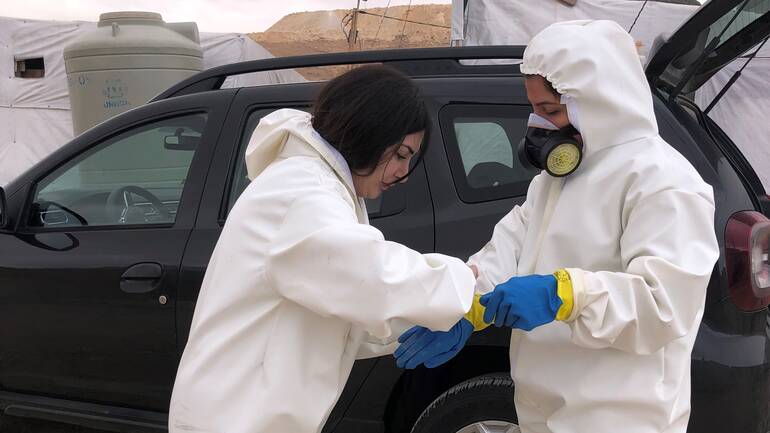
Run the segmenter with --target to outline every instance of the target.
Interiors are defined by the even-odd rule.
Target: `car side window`
[[[529,107],[514,105],[457,105],[446,106],[440,113],[440,121],[454,181],[461,199],[466,202],[480,202],[525,195],[529,183],[536,173],[525,168],[521,163],[518,156],[519,143],[526,133],[526,123],[530,111]]]
[[[248,186],[250,182],[247,171],[245,160],[245,152],[252,135],[260,120],[278,108],[271,108],[267,109],[258,109],[250,113],[243,130],[238,148],[237,159],[234,164],[228,196],[227,205],[227,213],[229,213],[238,198]],[[367,210],[370,218],[393,215],[404,208],[406,199],[404,189],[396,187],[386,192],[378,198],[371,200],[367,199],[366,204]],[[300,110],[309,111],[310,107],[290,107]],[[382,213],[386,210],[382,203],[387,203],[387,214]]]
[[[128,225],[171,224],[175,221],[178,207],[191,164],[204,130],[207,117],[206,113],[196,113],[162,120],[131,129],[87,150],[39,181],[36,186],[28,221],[28,226],[42,228],[63,228],[87,226],[111,226]]]

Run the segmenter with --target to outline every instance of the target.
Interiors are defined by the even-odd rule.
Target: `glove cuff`
[[[557,281],[557,295],[563,303],[557,312],[555,319],[559,321],[564,321],[569,318],[573,310],[574,302],[572,282],[569,273],[564,269],[559,269],[553,274]]]
[[[468,313],[465,314],[464,318],[468,320],[473,326],[473,331],[480,331],[486,328],[490,325],[484,322],[483,318],[485,310],[485,307],[480,304],[479,300],[481,296],[480,294],[474,294],[472,303],[471,308]]]

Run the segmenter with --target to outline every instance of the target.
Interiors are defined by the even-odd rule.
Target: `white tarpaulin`
[[[454,0],[454,3],[460,3],[458,4],[453,4],[451,18],[452,18],[451,29],[451,34],[450,38],[453,45],[457,41],[463,41],[465,36],[464,32],[465,27],[464,22],[465,18],[464,14],[464,10],[462,6],[462,0]]]
[[[736,144],[757,173],[766,191],[770,190],[770,45],[766,45],[742,72],[740,77],[728,90],[708,114]],[[748,60],[743,58],[734,61],[704,84],[696,94],[696,102],[701,109],[706,109],[714,98],[723,88],[732,75]]]
[[[578,0],[575,6],[568,6],[557,0],[543,0],[536,2],[524,0],[469,0],[466,13],[465,32],[465,45],[526,45],[533,36],[552,23],[562,21],[589,19],[606,19],[616,21],[626,29],[630,29],[639,14],[631,34],[649,48],[657,35],[666,32],[672,32],[691,15],[697,10],[698,6],[663,3],[652,1],[648,2],[640,16],[639,13],[644,2],[628,0]],[[452,7],[461,7],[462,0],[456,0]]]
[[[576,6],[570,7],[556,0],[543,0],[535,2],[528,0],[453,0],[453,9],[462,8],[464,2],[468,2],[464,22],[453,21],[452,35],[465,35],[462,45],[526,45],[533,36],[552,23],[578,19],[612,19],[627,29],[631,29],[632,36],[642,43],[641,53],[646,55],[657,35],[674,33],[700,6],[675,4],[652,1],[646,2],[631,0],[578,0]],[[770,191],[770,125],[770,67],[770,42],[761,51],[743,72],[741,77],[708,115],[730,136],[752,165],[760,178],[766,190]],[[718,73],[697,92],[695,100],[704,110],[733,74],[747,60],[739,59]]]
[[[46,156],[69,141],[73,136],[66,76],[63,55],[64,46],[83,33],[97,28],[94,22],[69,22],[39,21],[0,17],[0,185],[3,185]],[[270,53],[246,35],[240,34],[200,33],[200,39],[204,54],[204,68],[242,61],[274,57]],[[282,70],[231,77],[225,83],[226,87],[305,81],[299,74],[291,70]],[[14,71],[15,59],[44,58],[45,76],[40,78],[16,78]]]

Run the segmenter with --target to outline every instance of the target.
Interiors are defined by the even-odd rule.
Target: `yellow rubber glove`
[[[480,294],[474,294],[473,302],[470,311],[463,316],[473,325],[474,331],[480,331],[486,328],[491,324],[484,323],[483,316],[486,308],[479,303]]]
[[[559,269],[553,274],[557,280],[557,296],[562,300],[562,304],[556,315],[556,320],[563,321],[570,317],[574,306],[573,289],[571,279],[569,273],[563,269]]]

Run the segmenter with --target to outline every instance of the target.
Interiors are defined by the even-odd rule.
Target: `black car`
[[[80,135],[0,191],[0,406],[4,422],[35,418],[115,431],[163,431],[175,372],[186,341],[199,288],[211,254],[231,206],[247,184],[243,152],[253,130],[262,116],[282,107],[308,109],[322,84],[302,83],[231,89],[220,88],[228,76],[276,69],[343,64],[384,63],[413,76],[425,94],[435,128],[425,161],[407,182],[367,205],[373,223],[390,239],[424,252],[439,252],[465,258],[479,249],[490,237],[494,224],[524,197],[532,174],[520,166],[515,152],[531,110],[516,64],[471,65],[461,59],[521,59],[524,47],[469,47],[361,52],[260,60],[207,70],[169,89],[149,104],[120,115]],[[696,167],[704,179],[714,187],[717,207],[715,228],[722,252],[709,285],[706,309],[692,358],[692,432],[765,433],[770,427],[770,340],[768,336],[770,203],[756,174],[728,136],[692,102],[692,93],[725,65],[770,35],[770,3],[766,0],[722,0],[710,2],[667,41],[655,49],[647,68],[661,135]],[[358,362],[324,432],[442,432],[517,431],[508,358],[509,331],[492,327],[475,335],[457,358],[437,369],[399,370],[390,356]]]

